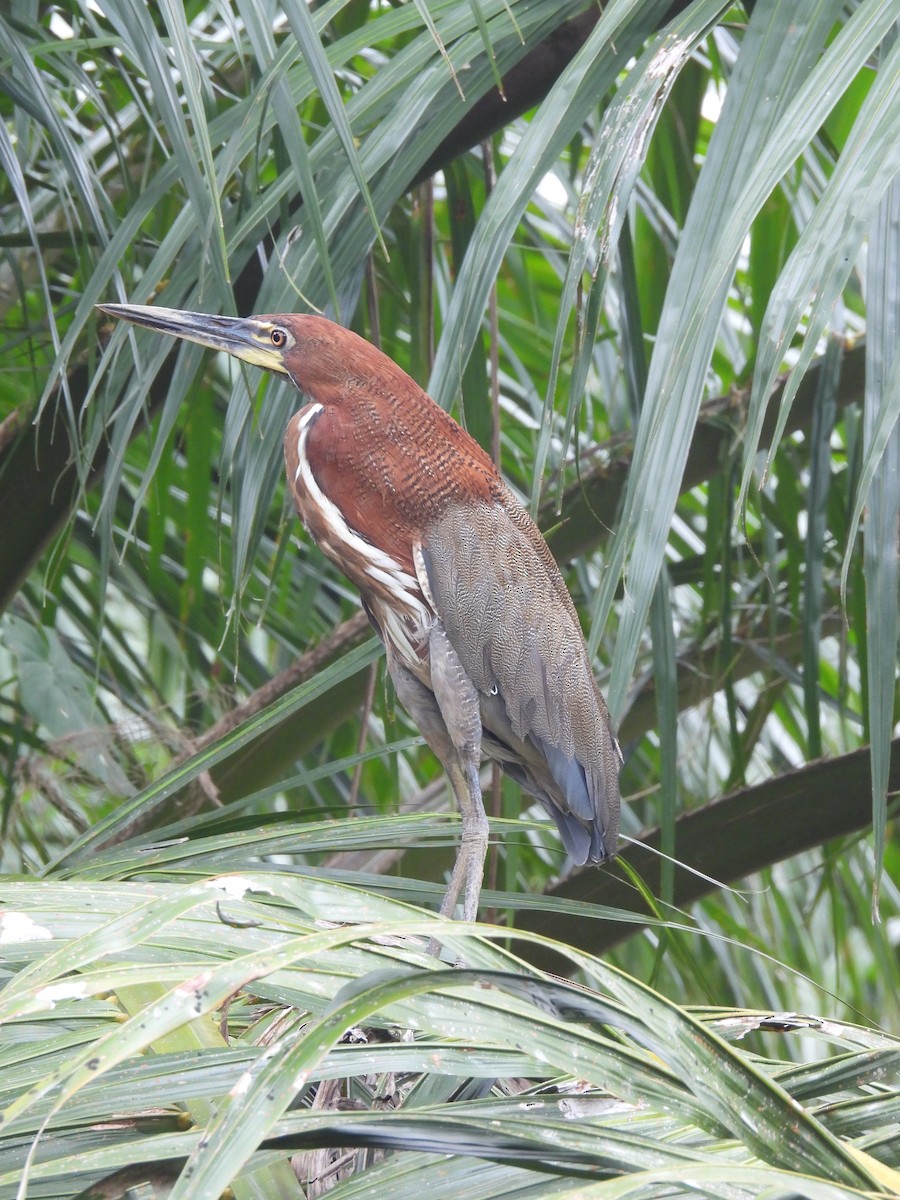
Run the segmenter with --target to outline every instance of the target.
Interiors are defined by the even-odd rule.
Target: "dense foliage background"
[[[2,827],[0,907],[0,1196],[119,1195],[138,1182],[177,1197],[367,1195],[842,1195],[896,1187],[900,1160],[900,851],[896,839],[900,473],[900,55],[895,0],[728,3],[692,0],[408,0],[13,3],[0,14],[0,520]],[[96,302],[117,300],[227,313],[323,310],[383,346],[489,449],[537,516],[568,578],[625,751],[622,857],[609,868],[570,874],[554,830],[486,766],[493,835],[482,927],[470,931],[433,918],[458,835],[445,780],[393,698],[355,593],[302,534],[286,503],[280,441],[297,392],[197,348],[97,319]],[[422,952],[432,934],[446,945],[443,965]]]

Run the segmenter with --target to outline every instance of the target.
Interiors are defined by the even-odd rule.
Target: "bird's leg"
[[[478,693],[465,671],[441,622],[436,621],[429,632],[429,652],[432,689],[455,751],[455,762],[449,759],[444,762],[462,817],[461,844],[441,910],[442,915],[451,916],[461,890],[463,890],[463,916],[466,921],[476,920],[489,831],[482,798],[479,776],[482,726]]]
[[[386,641],[388,666],[398,697],[445,769],[462,817],[461,844],[440,911],[443,916],[452,916],[458,899],[462,893],[464,920],[476,920],[489,830],[481,793],[479,774],[481,743],[480,703],[477,691],[463,669],[442,625],[437,621],[429,632],[430,689],[415,676]]]
[[[463,892],[463,920],[470,921],[476,920],[489,831],[483,804],[477,767],[462,769],[455,763],[446,768],[462,818],[462,833],[459,851],[440,910],[442,916],[452,917],[461,891]]]

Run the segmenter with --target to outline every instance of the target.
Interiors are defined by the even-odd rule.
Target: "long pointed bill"
[[[208,348],[224,351],[252,365],[287,375],[281,350],[272,344],[271,335],[276,326],[270,321],[252,318],[240,318],[188,312],[157,306],[113,304],[102,304],[95,307],[111,316],[179,338],[192,341]]]

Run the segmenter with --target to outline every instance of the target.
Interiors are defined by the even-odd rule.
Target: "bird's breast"
[[[383,640],[387,640],[416,673],[420,672],[433,615],[423,595],[412,564],[412,544],[395,530],[392,537],[370,536],[358,527],[363,521],[348,519],[346,499],[359,493],[359,480],[347,479],[348,488],[334,487],[334,472],[328,472],[331,494],[327,494],[309,453],[310,438],[325,409],[321,404],[311,403],[290,420],[285,440],[287,476],[298,514],[311,537],[323,551],[359,589]],[[374,504],[369,516],[377,515]]]

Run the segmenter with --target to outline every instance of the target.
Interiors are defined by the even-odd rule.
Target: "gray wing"
[[[594,681],[577,616],[552,557],[529,517],[510,495],[508,504],[454,505],[430,524],[419,554],[421,582],[465,670],[479,694],[486,752],[544,805],[557,824],[567,849],[576,862],[601,861],[615,854],[619,821],[619,750],[605,704]]]

